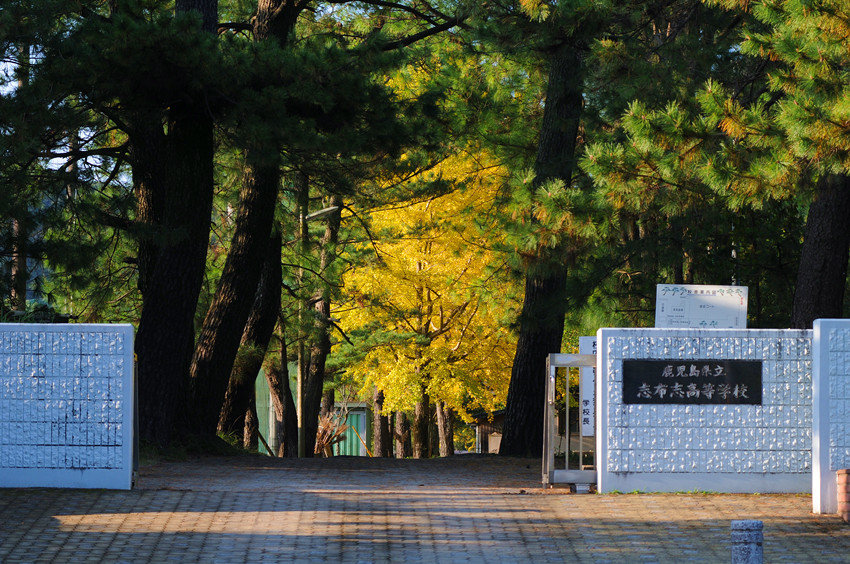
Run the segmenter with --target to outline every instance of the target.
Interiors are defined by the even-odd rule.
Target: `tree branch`
[[[223,22],[218,24],[217,29],[218,36],[226,31],[245,32],[253,32],[253,27],[250,23],[236,22]]]
[[[437,25],[437,22],[433,20],[430,16],[410,6],[395,2],[391,2],[386,0],[366,0],[362,3],[370,5],[396,9],[407,12],[433,25]],[[349,3],[350,0],[330,0],[330,4],[344,4]]]
[[[124,154],[128,145],[126,143],[115,147],[106,147],[95,149],[77,149],[60,152],[47,151],[39,153],[40,157],[53,159],[58,158],[74,157],[77,160],[91,156],[112,156],[118,158]]]
[[[452,28],[461,24],[465,18],[455,17],[443,23],[417,33],[395,41],[390,42],[383,46],[382,51],[389,51],[406,47],[416,42]]]

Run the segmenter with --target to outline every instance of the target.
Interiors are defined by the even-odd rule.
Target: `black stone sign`
[[[762,361],[738,360],[623,360],[623,403],[628,404],[682,404],[686,405],[729,404],[762,405]]]

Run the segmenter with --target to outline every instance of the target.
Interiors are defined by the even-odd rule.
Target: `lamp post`
[[[305,376],[305,372],[308,368],[305,364],[306,357],[305,350],[304,335],[299,334],[298,347],[297,379],[296,388],[297,401],[296,409],[298,429],[297,442],[297,454],[300,459],[306,456],[306,438],[304,422],[304,395],[303,384]],[[309,239],[308,222],[325,218],[338,210],[340,206],[332,206],[307,214],[303,213],[307,208],[306,198],[302,198],[299,207],[299,222],[301,254],[305,257],[309,246]],[[304,301],[302,298],[299,302],[299,332],[300,334],[303,322]],[[299,282],[303,280],[303,268],[299,268]],[[306,183],[302,193],[306,196]]]

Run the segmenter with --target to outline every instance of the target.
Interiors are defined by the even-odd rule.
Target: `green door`
[[[345,456],[369,456],[366,446],[362,442],[363,440],[368,445],[371,438],[371,428],[369,414],[368,410],[360,408],[349,410],[345,423],[349,428],[343,433],[345,439],[341,442],[334,445],[334,454]]]
[[[269,441],[271,436],[271,420],[270,416],[271,402],[269,386],[263,370],[260,370],[255,381],[255,386],[256,408],[258,420],[258,429],[264,440],[271,445]],[[263,454],[270,454],[261,441],[259,441],[258,448],[259,452]]]

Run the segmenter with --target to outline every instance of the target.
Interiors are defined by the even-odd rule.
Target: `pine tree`
[[[757,101],[766,87],[765,63],[742,54],[738,47],[741,15],[697,4],[684,3],[656,13],[652,24],[644,33],[598,43],[594,53],[597,71],[591,110],[601,118],[601,124],[589,130],[590,144],[582,160],[582,168],[593,177],[599,197],[610,206],[613,227],[608,260],[615,261],[618,276],[598,285],[593,298],[598,305],[609,309],[606,324],[652,325],[656,282],[720,284],[739,283],[754,288],[754,321],[756,326],[787,326],[793,281],[785,274],[794,268],[799,253],[800,221],[795,203],[783,197],[754,200],[746,196],[746,189],[730,190],[725,178],[720,182],[722,168],[730,164],[728,138],[715,120],[701,114],[705,82],[711,80],[714,87],[735,92],[738,105]],[[635,74],[632,80],[610,82],[610,73],[628,70]]]
[[[723,36],[729,43],[709,74],[697,75],[706,84],[699,93],[672,101],[665,107],[653,107],[652,96],[630,107],[623,121],[628,141],[613,144],[610,151],[598,146],[591,150],[586,169],[625,205],[627,190],[612,188],[616,184],[633,187],[632,194],[645,202],[647,194],[661,194],[660,190],[647,191],[654,183],[668,193],[681,195],[683,186],[708,198],[720,197],[714,209],[725,215],[744,212],[771,229],[754,232],[731,217],[725,223],[735,225],[735,252],[756,258],[775,244],[790,247],[782,258],[785,265],[800,257],[790,325],[807,328],[817,316],[841,316],[848,247],[847,225],[839,219],[848,212],[843,163],[846,154],[840,128],[844,86],[841,77],[832,72],[846,62],[847,51],[842,39],[841,6],[804,7],[794,2],[762,3],[723,2],[730,25]],[[797,209],[809,209],[803,247],[792,242],[801,240]],[[790,302],[784,290],[770,308],[778,312],[782,301]],[[786,308],[773,323],[787,325],[789,316]],[[755,280],[786,285],[781,276],[769,281],[760,276]],[[782,216],[784,224],[771,220]],[[786,236],[790,245],[779,241]]]
[[[517,250],[525,280],[525,291],[522,311],[520,315],[518,340],[507,401],[501,453],[512,455],[537,455],[542,447],[543,378],[546,354],[560,350],[566,309],[566,286],[569,269],[586,239],[568,227],[576,207],[564,207],[553,222],[561,227],[549,230],[545,224],[555,201],[561,203],[573,187],[583,103],[586,52],[606,19],[609,6],[577,3],[497,2],[473,21],[482,39],[502,52],[521,53],[534,74],[543,71],[546,77],[543,115],[536,124],[537,141],[532,177],[514,187],[513,200],[524,204],[519,220],[523,226],[522,244]]]
[[[850,146],[848,142],[848,98],[846,69],[850,55],[847,40],[849,7],[844,2],[830,1],[812,4],[791,1],[748,3],[722,2],[726,7],[748,9],[766,29],[746,34],[741,49],[757,58],[776,62],[776,67],[770,74],[769,93],[761,103],[750,108],[725,107],[723,113],[715,104],[714,115],[723,115],[723,123],[736,124],[730,133],[746,134],[743,145],[769,149],[774,162],[751,161],[746,172],[769,182],[773,176],[783,175],[796,181],[786,185],[790,193],[810,192],[812,203],[808,215],[791,323],[793,327],[808,328],[817,317],[838,317],[843,315],[843,297],[846,284],[848,252],[850,248],[850,227],[844,219],[850,211],[850,177],[848,173]]]

